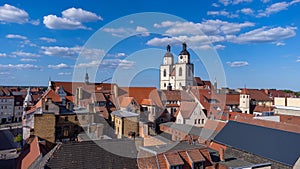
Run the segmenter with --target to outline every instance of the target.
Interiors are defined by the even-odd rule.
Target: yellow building
[[[123,111],[119,110],[111,113],[113,125],[115,130],[115,132],[118,136],[118,138],[122,138],[122,136],[130,137],[133,136],[138,136],[139,132],[139,115],[135,113],[127,111]]]

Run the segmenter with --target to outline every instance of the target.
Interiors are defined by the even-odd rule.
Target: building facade
[[[183,88],[181,87],[193,86],[194,84],[194,66],[190,61],[190,54],[187,50],[187,46],[186,43],[183,43],[183,47],[178,57],[178,60],[176,64],[174,64],[174,58],[172,54],[170,49],[171,49],[170,45],[167,46],[167,51],[163,59],[163,63],[160,67],[160,89],[163,90],[172,89],[179,90]]]

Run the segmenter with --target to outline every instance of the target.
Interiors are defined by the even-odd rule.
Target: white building
[[[183,88],[181,87],[192,86],[194,85],[194,66],[190,61],[190,54],[187,50],[187,46],[186,43],[183,43],[183,48],[178,57],[178,61],[175,65],[174,62],[174,58],[170,50],[170,45],[167,46],[167,52],[164,56],[163,61],[163,63],[160,67],[160,89],[162,90],[166,90],[169,88],[177,90],[179,90]]]
[[[275,97],[274,100],[274,113],[277,114],[289,115],[296,116],[300,116],[300,98],[291,98],[279,97]]]
[[[249,93],[248,93],[246,88],[244,88],[240,94],[240,98],[239,109],[243,112],[241,113],[250,114],[250,97]]]
[[[182,102],[180,107],[177,113],[175,114],[176,118],[176,123],[179,124],[186,124],[196,126],[200,126],[198,127],[204,126],[205,122],[206,122],[207,118],[200,105],[196,102],[189,102],[183,101],[185,102]]]

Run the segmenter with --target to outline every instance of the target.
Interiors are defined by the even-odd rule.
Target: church
[[[187,44],[184,42],[182,45],[182,50],[178,56],[177,64],[176,62],[174,65],[174,57],[172,53],[171,52],[171,46],[167,44],[167,51],[164,56],[162,65],[160,67],[160,90],[180,90],[188,86],[193,86],[194,84],[194,66],[190,61],[190,54],[187,50]]]

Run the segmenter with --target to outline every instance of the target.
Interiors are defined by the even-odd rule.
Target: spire
[[[48,90],[52,89],[52,84],[51,77],[49,77],[48,84]]]
[[[166,48],[167,48],[167,52],[170,52],[171,51],[171,47],[169,43]]]
[[[24,100],[23,108],[24,107],[25,108],[32,104],[32,100],[33,102],[31,92],[30,86],[27,90],[27,94]]]
[[[241,93],[242,94],[248,94],[248,92],[246,88],[246,85],[244,85],[244,87]]]
[[[187,46],[186,42],[183,42],[182,47],[183,45],[183,47],[182,51],[186,51],[187,50]]]
[[[85,83],[88,84],[89,82],[89,76],[87,72],[87,68],[86,70],[85,79]]]

